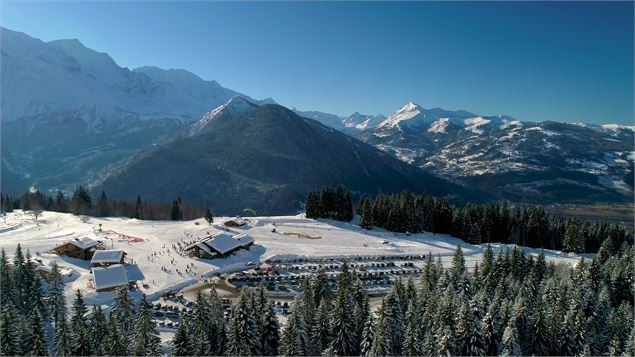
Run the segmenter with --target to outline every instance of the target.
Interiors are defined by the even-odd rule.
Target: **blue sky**
[[[187,69],[206,79],[215,79],[225,86],[257,98],[272,97],[283,105],[348,115],[353,112],[388,114],[411,99],[425,107],[469,110],[483,115],[508,114],[523,120],[535,120],[633,123],[633,3],[448,2],[417,2],[395,3],[365,2],[236,3],[216,2],[59,2],[12,2],[2,1],[2,25],[42,39],[78,38],[88,47],[110,54],[120,65],[132,68],[144,65]]]

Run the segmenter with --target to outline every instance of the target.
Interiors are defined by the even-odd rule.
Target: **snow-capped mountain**
[[[209,130],[210,126],[214,121],[225,120],[233,118],[248,112],[257,107],[258,105],[240,96],[237,96],[232,98],[227,102],[206,113],[197,121],[189,126],[188,135],[190,136],[205,132]]]
[[[155,67],[143,67],[132,70],[120,67],[109,55],[87,48],[79,40],[60,40],[45,42],[22,33],[0,27],[1,57],[0,87],[2,94],[0,109],[2,118],[2,191],[19,192],[32,185],[44,190],[72,186],[98,176],[111,165],[127,158],[137,150],[161,141],[176,132],[184,125],[199,119],[211,108],[215,108],[238,96],[257,104],[270,103],[271,99],[258,101],[238,92],[223,87],[215,81],[206,81],[187,71],[178,69],[165,70]]]
[[[317,111],[302,111],[292,107],[292,111],[301,116],[318,121],[325,125],[349,134],[353,134],[366,129],[374,127],[386,119],[386,117],[381,114],[375,115],[367,115],[356,112],[347,117],[334,114]]]
[[[165,70],[155,67],[143,67],[133,70],[120,67],[109,55],[89,49],[76,39],[45,42],[22,33],[0,28],[0,38],[2,42],[2,75],[1,86],[3,95],[2,108],[3,121],[7,122],[51,111],[89,105],[97,105],[103,107],[116,107],[122,110],[139,114],[143,118],[171,118],[186,122],[196,120],[211,107],[215,107],[238,95],[249,97],[224,87],[214,81],[206,81],[185,70]]]
[[[630,202],[633,196],[633,162],[635,158],[633,139],[634,127],[614,124],[597,125],[578,123],[541,122],[537,123],[521,121],[506,115],[484,116],[462,110],[453,111],[440,108],[428,109],[410,101],[387,117],[354,114],[347,118],[320,112],[298,112],[304,116],[312,118],[373,145],[408,163],[427,169],[441,176],[470,187],[475,186],[500,198],[538,203],[571,202]]]
[[[633,143],[633,128],[609,124],[601,126],[547,122],[536,123],[519,121],[508,116],[481,116],[465,111],[451,111],[437,108],[425,109],[411,102],[396,111],[379,125],[354,133],[358,138],[394,155],[404,161],[429,170],[467,186],[476,186],[501,198],[537,202],[629,202],[633,196],[633,161],[635,157]]]

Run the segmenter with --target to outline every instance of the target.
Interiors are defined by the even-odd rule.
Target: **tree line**
[[[110,198],[103,190],[97,198],[92,198],[89,190],[83,186],[77,186],[71,197],[67,197],[59,190],[55,196],[49,196],[37,190],[27,190],[24,194],[16,196],[0,193],[0,212],[12,212],[15,208],[35,212],[43,210],[97,217],[106,217],[110,216],[134,218],[145,220],[189,220],[202,217],[204,212],[213,221],[212,211],[206,212],[195,206],[186,204],[178,197],[171,203],[147,203],[139,195],[134,203]]]
[[[515,244],[529,247],[551,249],[579,253],[595,253],[605,241],[618,247],[624,242],[633,243],[633,230],[619,225],[602,222],[593,222],[547,213],[544,208],[535,206],[519,207],[511,207],[507,202],[478,204],[470,203],[463,207],[457,207],[443,199],[423,194],[414,194],[409,191],[390,195],[380,194],[373,198],[369,197],[362,198],[357,206],[357,213],[361,216],[360,225],[366,229],[378,227],[391,231],[416,233],[425,231],[452,235],[473,244],[494,242]]]
[[[574,267],[546,262],[545,255],[527,256],[517,247],[510,251],[494,252],[488,244],[481,263],[468,270],[461,246],[456,249],[450,267],[444,269],[439,258],[428,256],[417,283],[411,278],[404,282],[399,279],[376,311],[371,310],[368,296],[356,272],[344,264],[334,282],[322,269],[302,282],[303,293],[294,300],[286,326],[280,327],[273,302],[269,300],[264,287],[241,289],[238,300],[225,318],[221,302],[213,288],[208,296],[198,292],[192,313],[185,315],[170,343],[171,353],[176,356],[227,355],[231,356],[274,355],[296,356],[317,355],[332,356],[465,355],[472,356],[495,355],[582,355],[635,355],[635,330],[632,323],[634,290],[633,283],[635,248],[625,243],[613,252],[604,244],[593,261],[582,260]],[[144,294],[136,303],[125,286],[118,290],[107,312],[97,305],[89,309],[78,289],[70,311],[66,308],[63,279],[56,264],[45,282],[36,275],[32,257],[18,246],[11,264],[4,250],[0,254],[1,301],[0,324],[0,354],[4,356],[23,355],[35,356],[158,355],[166,352],[158,336],[151,306]]]
[[[334,189],[327,187],[317,191],[312,191],[307,194],[306,204],[305,209],[307,218],[328,218],[343,221],[350,221],[353,217],[353,206],[350,192],[341,186]]]

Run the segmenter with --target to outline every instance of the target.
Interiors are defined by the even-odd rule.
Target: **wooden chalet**
[[[96,240],[89,237],[82,237],[80,238],[75,238],[61,245],[56,247],[51,250],[54,253],[58,255],[63,255],[71,257],[80,259],[87,260],[91,259],[94,253],[98,249],[100,242]]]

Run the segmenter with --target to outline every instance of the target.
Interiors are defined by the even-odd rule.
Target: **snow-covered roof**
[[[124,252],[121,250],[96,250],[91,260],[91,264],[106,264],[110,263],[112,264],[116,263],[120,263],[123,257]]]
[[[210,248],[211,247],[207,246],[204,242],[198,242],[200,243],[196,243],[194,246],[198,247],[207,253],[211,255],[215,254],[214,253]]]
[[[230,222],[234,222],[236,224],[240,226],[245,225],[247,222],[247,220],[243,218],[239,217],[238,217],[231,219],[225,222],[225,224],[226,224]]]
[[[237,248],[242,246],[240,242],[236,239],[224,233],[220,233],[215,235],[210,239],[204,242],[208,246],[218,252],[224,254]]]
[[[79,238],[75,238],[69,242],[81,249],[88,249],[97,246],[99,242],[89,237],[81,237]]]
[[[238,240],[240,242],[241,246],[245,246],[250,244],[254,242],[254,238],[250,236],[245,234],[243,234],[233,237]]]
[[[120,264],[116,264],[108,267],[100,267],[92,268],[92,272],[94,285],[95,289],[99,290],[128,285],[128,279],[125,267]]]

